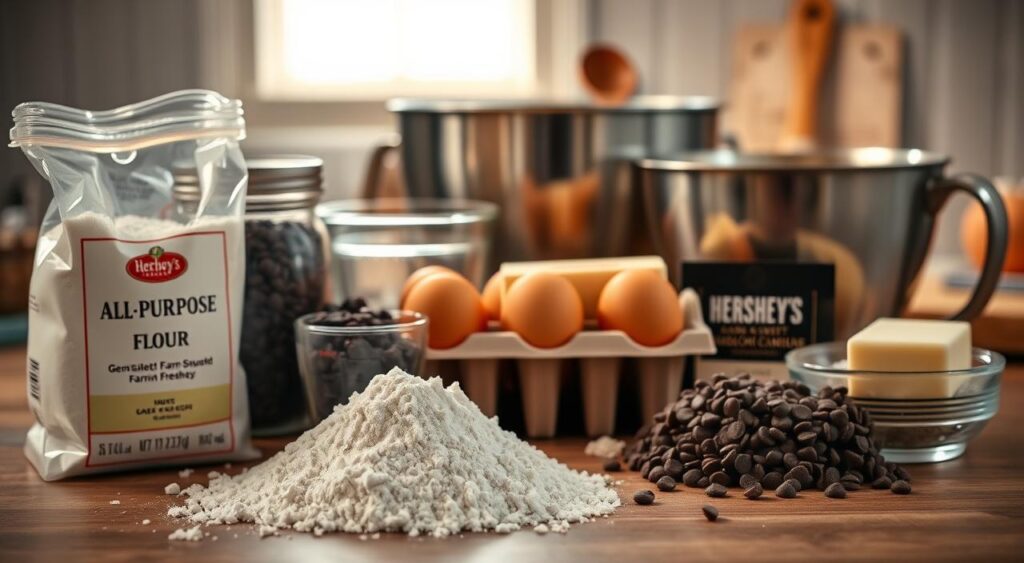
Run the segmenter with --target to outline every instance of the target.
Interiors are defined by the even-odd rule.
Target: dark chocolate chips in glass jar
[[[246,200],[246,280],[239,356],[245,372],[253,431],[261,435],[281,434],[302,430],[307,424],[307,412],[303,386],[296,360],[294,333],[294,322],[297,317],[319,309],[323,302],[326,267],[326,231],[313,211],[322,193],[322,162],[319,158],[297,155],[246,158],[248,185]],[[175,168],[173,195],[179,210],[193,213],[203,199],[199,176],[190,164]]]
[[[319,308],[323,301],[325,270],[321,240],[314,228],[299,221],[247,220],[246,225],[246,246],[247,260],[244,310],[240,359],[247,376],[251,418],[255,427],[272,427],[304,419],[306,405],[303,387],[297,369],[293,322],[296,318]]]

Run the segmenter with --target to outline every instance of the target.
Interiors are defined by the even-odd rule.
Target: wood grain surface
[[[444,539],[411,538],[398,534],[383,534],[377,541],[339,533],[322,537],[291,533],[260,540],[247,525],[209,527],[210,537],[199,543],[169,542],[166,535],[182,524],[164,516],[174,499],[161,493],[167,482],[206,482],[205,472],[225,469],[221,466],[199,467],[191,479],[181,480],[173,469],[80,478],[54,483],[42,483],[20,452],[30,419],[24,395],[24,349],[0,349],[0,562],[77,561],[289,561],[302,562],[383,560],[492,561],[766,561],[777,560],[964,561],[1020,560],[1024,551],[1024,408],[1024,364],[1012,364],[1004,377],[1001,411],[960,459],[936,465],[911,466],[914,493],[901,497],[885,491],[861,490],[842,500],[828,499],[815,490],[788,501],[771,497],[749,502],[733,489],[727,498],[712,500],[692,488],[658,495],[654,506],[634,506],[631,493],[650,486],[633,473],[618,473],[624,506],[609,518],[573,527],[567,534],[539,535],[529,531],[507,535],[473,534]],[[559,439],[537,442],[544,451],[578,469],[599,470],[599,461],[583,456],[583,439]],[[704,520],[699,507],[711,503],[720,509],[721,518],[713,524]],[[279,449],[285,440],[257,441],[266,455]]]

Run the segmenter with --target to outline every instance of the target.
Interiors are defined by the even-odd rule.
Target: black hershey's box
[[[792,349],[815,343],[833,340],[834,331],[835,287],[834,266],[830,264],[785,262],[686,262],[682,263],[682,286],[693,288],[700,297],[704,319],[713,333],[718,351],[716,356],[699,358],[697,365],[697,378],[708,378],[715,373],[737,374],[747,372],[761,378],[788,379],[784,363],[785,354]]]

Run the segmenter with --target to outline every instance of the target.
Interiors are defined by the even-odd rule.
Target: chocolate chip
[[[742,474],[739,479],[739,484],[741,488],[748,489],[754,484],[759,482],[757,478],[752,475],[748,474]]]
[[[796,455],[798,459],[802,461],[813,462],[817,460],[818,456],[817,452],[815,448],[811,446],[807,446],[797,450]]]
[[[621,471],[621,465],[618,459],[606,459],[603,465],[603,470],[607,472],[616,472]]]
[[[885,476],[881,476],[873,481],[871,484],[872,488],[877,489],[888,489],[892,486],[893,482],[889,477]]]
[[[803,488],[801,483],[798,479],[792,478],[786,478],[782,484],[790,484],[796,491],[800,492]]]
[[[813,479],[809,470],[804,465],[798,465],[785,474],[784,479],[794,479],[799,482],[801,489],[809,489],[813,484]]]
[[[841,483],[833,483],[825,488],[824,493],[826,497],[836,499],[841,499],[846,498],[847,494],[846,490]]]
[[[769,402],[769,406],[771,406],[774,417],[783,418],[788,416],[792,408],[791,404],[783,399],[779,399]]]
[[[893,493],[903,495],[910,494],[912,490],[910,483],[904,480],[900,479],[893,482],[890,489]]]
[[[782,432],[788,432],[792,430],[793,424],[793,420],[787,417],[783,417],[773,416],[771,420],[771,426],[776,429]]]
[[[671,476],[674,480],[680,480],[684,471],[683,463],[675,459],[671,459],[664,464],[665,475]]]
[[[633,498],[634,502],[639,505],[649,505],[653,503],[655,499],[655,495],[653,491],[649,490],[640,490],[634,493]]]
[[[775,490],[775,495],[778,497],[787,499],[796,498],[798,490],[793,486],[792,481],[787,481],[779,485]]]
[[[908,482],[911,482],[910,474],[901,466],[895,466],[893,471],[898,479]]]
[[[723,405],[723,412],[726,417],[736,417],[738,416],[742,406],[740,400],[734,397],[729,397],[731,398],[727,398]]]
[[[784,481],[783,475],[779,473],[775,472],[769,472],[761,481],[763,487],[767,489],[775,489],[779,487]]]
[[[747,499],[754,500],[758,498],[763,494],[764,490],[761,484],[755,482],[750,486],[745,489],[744,495]]]
[[[814,431],[805,431],[797,434],[797,441],[803,443],[811,443],[815,441],[818,437],[818,433]]]
[[[719,510],[713,506],[709,505],[703,505],[702,508],[702,512],[707,520],[713,522],[717,520],[719,516]]]
[[[713,483],[705,489],[706,496],[718,498],[726,496],[728,489],[727,487],[721,484],[717,483]]]
[[[669,492],[675,489],[677,484],[675,480],[670,476],[666,475],[661,478],[657,481],[656,485],[658,489],[664,492]]]
[[[841,427],[848,425],[849,421],[849,417],[846,411],[839,409],[837,409],[830,412],[829,415],[830,421],[835,425]]]
[[[812,419],[812,410],[807,406],[803,404],[797,404],[792,407],[790,414],[794,419],[801,421],[806,421]]]
[[[838,469],[834,467],[829,467],[824,470],[823,476],[823,484],[825,488],[832,484],[836,483],[840,481],[840,473]]]
[[[700,479],[704,477],[703,473],[698,469],[690,469],[684,473],[683,478],[683,484],[689,487],[696,487]]]
[[[840,484],[848,491],[855,491],[860,489],[860,483],[854,480],[850,479],[840,480]]]
[[[721,417],[711,412],[706,412],[708,413],[703,414],[701,420],[701,426],[705,428],[714,429],[718,428],[721,422]]]
[[[787,469],[791,469],[799,464],[800,459],[798,458],[796,454],[790,453],[786,453],[783,457],[783,464]]]
[[[738,454],[736,457],[733,465],[735,470],[739,474],[747,474],[753,469],[753,462],[752,458],[749,454],[743,453],[745,454]]]
[[[864,462],[863,456],[851,450],[845,450],[842,454],[843,461],[847,467],[856,469],[862,467]]]
[[[722,471],[718,471],[711,475],[710,478],[711,483],[718,484],[728,487],[732,484],[732,479],[726,472]]]
[[[651,470],[647,478],[650,482],[655,483],[664,476],[667,474],[663,466],[658,466],[651,469]]]
[[[724,429],[723,434],[727,442],[731,443],[735,443],[740,441],[746,433],[746,425],[741,421],[738,420],[731,423]]]

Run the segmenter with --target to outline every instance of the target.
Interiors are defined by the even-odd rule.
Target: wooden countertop
[[[167,535],[182,524],[164,516],[173,499],[162,494],[164,484],[181,480],[173,469],[80,478],[44,484],[21,454],[25,432],[31,421],[25,402],[23,348],[0,349],[0,561],[24,563],[32,561],[237,561],[458,560],[655,561],[756,561],[810,559],[847,560],[1018,560],[1024,550],[1024,409],[1015,406],[1024,401],[1024,364],[1011,365],[1004,378],[1001,411],[960,459],[936,465],[911,466],[914,493],[901,497],[885,491],[860,490],[843,500],[829,500],[816,490],[791,501],[768,497],[749,502],[733,489],[728,498],[713,500],[690,488],[659,495],[653,507],[632,504],[633,491],[652,487],[635,473],[619,473],[625,481],[619,488],[625,505],[609,518],[573,527],[566,535],[523,532],[508,535],[474,534],[445,539],[411,538],[397,534],[383,534],[380,540],[364,540],[340,533],[319,538],[296,533],[260,540],[249,526],[213,527],[208,530],[220,539],[196,543],[167,541]],[[583,456],[583,439],[559,439],[537,443],[547,453],[577,469],[599,470],[599,461]],[[718,523],[705,521],[699,508],[710,501],[722,511]],[[257,441],[266,454],[281,448],[284,440]],[[205,482],[205,471],[224,468],[212,466],[198,471],[189,482]]]

